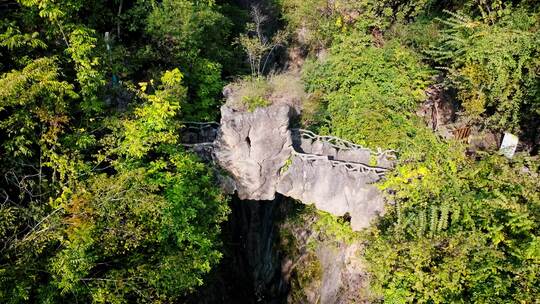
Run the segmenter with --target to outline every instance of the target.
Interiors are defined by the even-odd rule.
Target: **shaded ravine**
[[[283,253],[279,247],[279,224],[286,216],[294,202],[284,196],[278,195],[273,201],[252,201],[240,200],[235,194],[231,201],[231,213],[228,220],[223,226],[223,251],[224,255],[220,265],[211,271],[203,285],[189,298],[188,303],[201,303],[205,304],[218,303],[269,303],[273,304],[286,303],[289,287],[281,272]]]

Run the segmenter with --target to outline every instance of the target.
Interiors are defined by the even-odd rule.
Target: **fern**
[[[433,205],[430,208],[430,218],[429,231],[429,235],[430,237],[434,236],[437,231],[438,217],[438,210],[437,206]]]
[[[440,207],[440,215],[437,228],[437,231],[440,232],[444,230],[448,227],[449,211],[449,206],[447,202],[445,200]]]
[[[478,21],[462,13],[457,13],[446,11],[448,18],[438,20],[445,28],[441,33],[438,44],[427,52],[437,63],[449,69],[448,77],[451,84],[458,92],[457,96],[465,110],[463,114],[468,120],[477,121],[484,121],[486,125],[498,129],[517,132],[521,121],[525,119],[537,119],[538,115],[527,109],[531,108],[530,100],[535,98],[534,72],[540,67],[540,63],[536,60],[540,47],[537,42],[539,36],[531,32],[535,25],[533,16],[522,9],[517,9],[511,14],[504,13],[495,23],[490,16],[489,22]]]
[[[426,210],[422,210],[418,213],[417,220],[418,221],[416,226],[417,236],[420,237],[424,236],[425,235],[427,222]]]
[[[451,209],[450,216],[450,218],[451,224],[456,223],[459,221],[461,213],[461,209],[462,207],[458,204],[454,204]]]

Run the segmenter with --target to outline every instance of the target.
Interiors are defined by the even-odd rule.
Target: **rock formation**
[[[236,111],[226,106],[221,107],[221,128],[215,146],[215,156],[219,165],[229,173],[236,182],[236,189],[240,199],[259,200],[273,200],[275,195],[280,176],[279,172],[292,153],[292,142],[289,128],[289,121],[292,114],[290,106],[285,105],[275,105],[264,108],[258,108],[251,112]]]
[[[357,230],[367,227],[372,219],[384,210],[384,201],[381,193],[373,183],[379,180],[392,165],[392,154],[388,152],[374,152],[370,150],[334,137],[326,136],[318,136],[308,131],[288,128],[294,112],[290,106],[281,104],[256,109],[252,112],[235,110],[225,105],[222,109],[221,127],[213,144],[215,161],[228,173],[234,182],[234,187],[228,187],[236,190],[240,199],[253,200],[273,200],[276,192],[298,200],[305,204],[314,204],[319,209],[338,216],[349,214],[353,230]]]
[[[347,170],[344,166],[336,167],[330,162],[322,160],[307,160],[295,155],[290,166],[283,175],[277,189],[279,193],[296,199],[306,204],[314,204],[317,209],[325,211],[337,216],[342,216],[348,213],[351,218],[351,225],[354,231],[369,226],[370,220],[383,211],[384,201],[379,190],[372,183],[380,179],[375,173],[371,172],[366,173]]]

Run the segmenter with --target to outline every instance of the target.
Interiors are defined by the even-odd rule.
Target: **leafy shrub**
[[[375,6],[375,10],[379,16],[383,17],[391,22],[400,22],[409,21],[422,14],[424,14],[429,10],[429,6],[435,2],[434,0],[413,0],[403,1],[385,0],[380,1],[376,1],[374,5]]]
[[[141,168],[120,172],[114,176],[98,175],[89,180],[74,192],[64,206],[65,211],[64,222],[66,235],[62,242],[63,248],[52,259],[53,284],[63,293],[69,293],[80,299],[88,297],[97,303],[121,303],[134,296],[146,302],[175,298],[202,284],[202,277],[219,261],[221,254],[218,250],[219,223],[225,219],[228,208],[218,189],[212,186],[212,176],[206,167],[191,157],[179,153],[170,157],[167,171],[155,165],[146,169]]]
[[[136,99],[142,103],[123,115],[109,117],[102,125],[103,134],[97,142],[100,148],[86,165],[75,151],[80,145],[64,148],[65,143],[80,142],[81,138],[75,132],[66,139],[63,133],[69,130],[70,99],[78,97],[69,83],[58,80],[58,69],[53,60],[45,58],[34,61],[24,69],[7,74],[0,79],[10,89],[0,92],[5,102],[3,107],[12,123],[28,123],[14,137],[27,138],[28,146],[19,144],[17,149],[10,150],[10,140],[2,142],[3,147],[22,161],[33,161],[32,143],[40,145],[39,170],[50,171],[50,179],[38,172],[39,180],[21,184],[28,193],[27,206],[11,202],[0,207],[0,218],[9,223],[20,223],[8,230],[0,224],[0,239],[5,240],[6,250],[0,257],[0,301],[8,303],[37,302],[71,302],[76,300],[99,303],[126,303],[133,299],[143,302],[176,301],[202,283],[204,276],[220,259],[219,244],[220,223],[224,221],[228,212],[227,200],[215,184],[213,172],[193,156],[186,154],[178,143],[180,106],[186,97],[186,89],[182,82],[183,74],[177,69],[164,72],[159,84],[152,88],[152,94],[147,94],[148,83],[143,83]],[[43,191],[51,192],[45,200],[40,196]],[[93,171],[105,163],[106,169]]]
[[[223,37],[227,36],[231,25],[227,18],[215,9],[215,1],[165,0],[155,6],[148,17],[146,30],[153,40],[160,44],[162,50],[167,51],[169,56],[175,59],[184,61],[183,63],[196,61],[200,57],[207,58],[213,61],[217,61],[223,56],[222,51],[225,51],[221,45]]]
[[[21,70],[3,74],[0,78],[0,84],[2,88],[0,92],[0,110],[9,114],[0,117],[0,130],[3,134],[0,144],[5,153],[9,153],[10,157],[25,156],[33,156],[34,152],[32,146],[38,143],[42,148],[42,154],[49,156],[57,145],[58,138],[63,133],[65,126],[69,121],[67,110],[71,100],[80,97],[74,90],[74,86],[68,82],[59,80],[59,68],[56,61],[51,58],[40,58],[31,62]]]
[[[324,124],[326,117],[326,112],[327,104],[326,104],[321,91],[315,91],[308,95],[304,101],[302,105],[302,109],[301,122],[303,126],[308,127],[317,127],[318,124]]]
[[[220,95],[224,84],[221,79],[223,66],[220,62],[230,62],[232,54],[228,44],[228,40],[232,25],[231,21],[222,14],[214,1],[197,1],[185,0],[175,1],[167,0],[154,5],[147,21],[145,32],[154,43],[146,46],[148,61],[156,62],[162,62],[165,68],[180,67],[185,77],[185,82],[188,88],[189,98],[184,100],[183,109],[186,120],[212,120],[216,118]],[[161,73],[162,68],[156,72]]]
[[[407,303],[413,301],[421,303],[485,303],[534,302],[539,296],[540,266],[538,241],[540,210],[539,184],[538,170],[533,163],[521,162],[510,164],[498,156],[488,157],[476,164],[461,164],[453,173],[444,175],[448,182],[441,180],[433,187],[431,173],[427,171],[409,174],[408,182],[391,177],[386,185],[399,193],[396,203],[388,212],[378,228],[374,228],[366,254],[375,277],[374,288],[382,294],[388,303]],[[523,171],[524,165],[531,171]]]
[[[520,122],[529,120],[531,115],[538,117],[538,87],[535,72],[538,68],[537,58],[540,50],[537,42],[539,38],[538,32],[531,32],[531,28],[536,25],[534,17],[522,9],[515,9],[511,15],[502,16],[495,24],[489,24],[475,20],[462,14],[452,14],[450,18],[442,21],[447,27],[446,31],[441,35],[439,48],[433,53],[440,62],[449,65],[449,81],[458,91],[458,97],[464,109],[464,115],[472,122],[483,122],[492,128],[516,132],[520,130]]]
[[[339,14],[331,7],[327,7],[327,0],[310,0],[306,1],[292,0],[280,0],[279,4],[290,32],[294,33],[299,41],[304,44],[309,46],[314,49],[325,47],[329,44],[334,33],[339,29],[336,23]]]
[[[420,62],[420,57],[405,47],[395,42],[388,43],[382,48],[371,46],[371,38],[360,32],[355,32],[348,35],[342,35],[341,42],[336,44],[328,58],[321,63],[307,69],[305,80],[309,92],[322,91],[327,104],[327,113],[329,121],[326,127],[335,135],[366,145],[374,147],[381,146],[396,148],[401,140],[409,133],[414,131],[415,120],[412,113],[419,103],[425,96],[423,91],[429,82],[430,70]]]
[[[232,62],[230,29],[232,24],[215,1],[78,1],[24,0],[17,3],[1,3],[0,38],[0,200],[0,303],[175,303],[202,283],[206,275],[220,260],[220,224],[225,220],[228,209],[225,198],[215,184],[213,172],[179,145],[181,119],[215,119],[222,86],[222,62]],[[136,90],[134,83],[139,83],[142,90]]]
[[[436,47],[437,42],[442,34],[441,29],[442,25],[431,17],[423,17],[425,16],[416,18],[413,22],[407,23],[396,23],[389,28],[385,33],[385,39],[390,40],[395,40],[399,41],[405,45],[410,47],[417,53],[426,57],[428,57],[423,59],[430,59],[427,55],[428,51]]]
[[[188,79],[189,83],[188,84],[196,91],[189,97],[192,97],[183,99],[182,110],[184,116],[186,120],[201,121],[209,121],[215,119],[221,104],[220,97],[224,84],[221,78],[221,64],[204,59],[200,59],[195,64],[192,72],[193,77]]]
[[[266,81],[261,77],[248,77],[244,79],[240,79],[233,83],[228,85],[227,102],[228,105],[236,109],[246,109],[246,102],[259,99],[264,99],[268,97],[270,91],[270,87],[267,81]]]
[[[538,161],[509,161],[499,156],[484,156],[477,162],[466,157],[460,143],[443,141],[416,118],[414,113],[419,102],[424,99],[423,92],[429,82],[430,71],[420,62],[420,57],[395,41],[388,41],[380,48],[372,47],[371,38],[361,34],[350,33],[337,39],[327,59],[313,64],[305,75],[306,85],[311,92],[321,92],[328,105],[326,111],[329,119],[318,124],[320,131],[334,134],[368,146],[392,147],[398,150],[399,160],[396,168],[379,187],[386,192],[392,204],[387,205],[386,212],[377,225],[365,232],[364,238],[369,241],[366,254],[373,277],[372,288],[387,303],[485,303],[534,302],[539,293],[540,267],[538,239],[540,210]]]
[[[419,0],[401,1],[387,0],[379,1],[357,0],[338,0],[334,1],[322,0],[277,0],[284,18],[287,23],[288,30],[296,36],[296,40],[312,51],[323,49],[331,45],[332,41],[342,33],[359,27],[365,30],[379,29],[385,30],[395,23],[403,23],[411,20],[425,13],[428,7],[432,5],[433,0]]]
[[[249,112],[253,112],[256,108],[269,106],[270,102],[262,97],[250,97],[244,96],[243,99],[244,104]]]

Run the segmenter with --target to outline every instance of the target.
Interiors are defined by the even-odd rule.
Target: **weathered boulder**
[[[215,143],[215,157],[219,165],[228,172],[236,182],[236,188],[239,198],[253,200],[270,200],[274,199],[278,182],[280,177],[279,173],[292,151],[292,143],[289,128],[289,122],[292,115],[292,109],[286,105],[273,105],[265,108],[257,108],[252,112],[236,111],[226,105],[221,108],[221,127]]]

